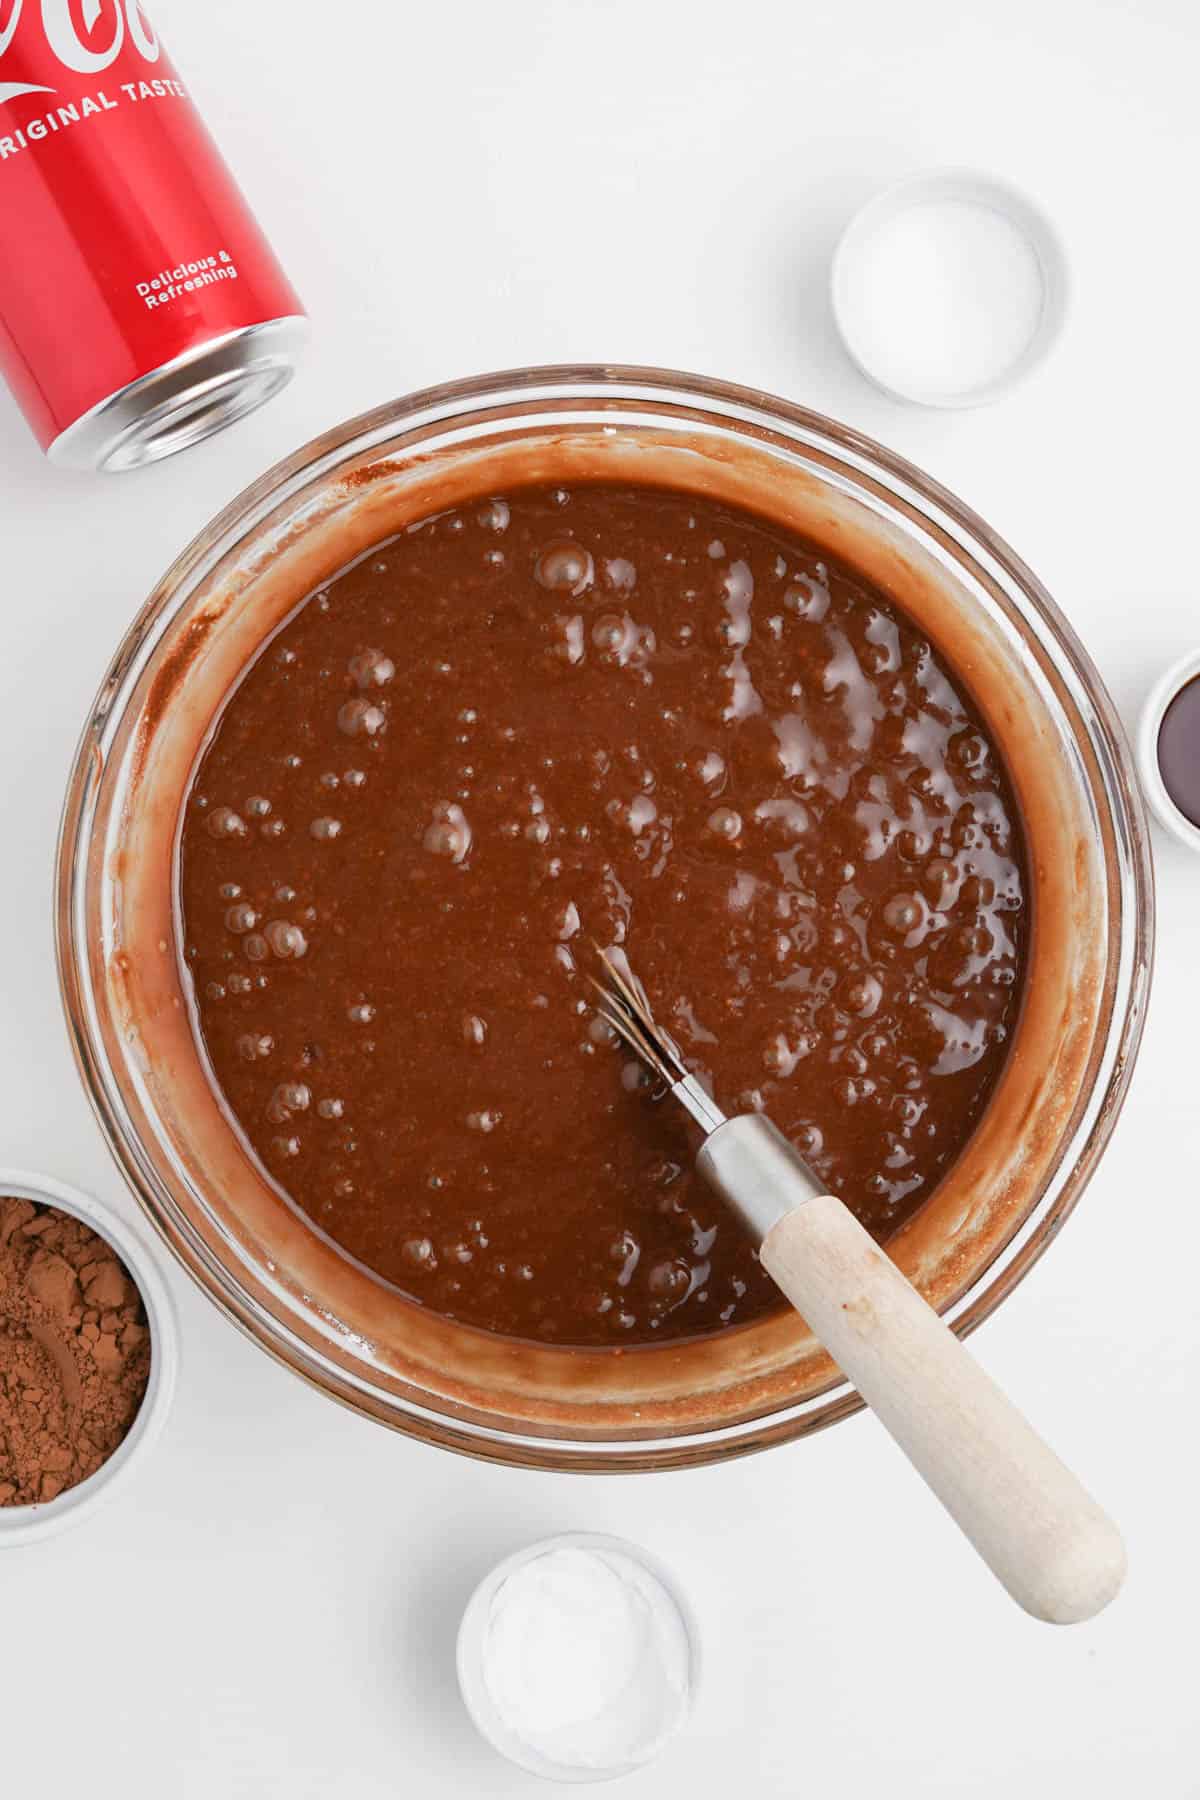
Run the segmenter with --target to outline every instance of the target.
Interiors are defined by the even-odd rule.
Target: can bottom
[[[103,400],[58,436],[46,451],[55,466],[78,470],[120,472],[135,469],[183,450],[240,419],[272,398],[290,381],[298,354],[308,336],[308,319],[295,315],[244,328],[187,352]]]

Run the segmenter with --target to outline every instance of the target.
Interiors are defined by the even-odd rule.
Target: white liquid
[[[688,1703],[690,1655],[686,1630],[673,1598],[647,1568],[617,1550],[562,1547],[522,1563],[502,1584],[491,1601],[482,1644],[482,1676],[493,1706],[508,1729],[526,1745],[559,1766],[610,1770],[650,1760],[680,1721]]]
[[[1015,366],[1037,333],[1046,300],[1045,281],[1036,249],[1014,221],[985,203],[954,199],[923,201],[893,213],[856,247],[845,269],[840,295],[843,328],[857,356],[880,382],[900,392],[942,401],[970,395],[1001,379]]]

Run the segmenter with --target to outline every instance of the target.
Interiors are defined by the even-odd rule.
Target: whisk
[[[646,991],[620,948],[599,952],[606,980],[596,983],[598,1010],[705,1134],[696,1167],[733,1210],[758,1246],[760,1261],[1014,1599],[1033,1616],[1055,1623],[1079,1622],[1095,1615],[1115,1596],[1125,1575],[1123,1540],[1110,1520],[840,1200],[827,1192],[781,1132],[761,1112],[728,1117],[686,1066],[677,1047],[655,1021]]]

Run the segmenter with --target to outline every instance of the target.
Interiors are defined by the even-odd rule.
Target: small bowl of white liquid
[[[536,1543],[506,1559],[485,1578],[467,1605],[459,1632],[457,1655],[459,1685],[468,1711],[480,1732],[506,1759],[535,1774],[563,1783],[595,1782],[630,1773],[654,1760],[686,1721],[698,1679],[698,1633],[689,1607],[668,1570],[640,1547],[602,1534],[574,1533]]]
[[[1067,259],[1059,235],[1041,209],[1009,184],[987,175],[949,169],[913,177],[882,191],[853,217],[834,254],[831,299],[836,322],[848,353],[870,380],[894,397],[932,407],[963,408],[990,402],[1010,390],[1044,359],[1061,331],[1068,299]]]

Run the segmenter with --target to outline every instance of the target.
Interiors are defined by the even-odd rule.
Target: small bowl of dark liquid
[[[1143,710],[1138,736],[1138,760],[1144,792],[1158,820],[1177,841],[1200,852],[1200,650],[1196,650],[1168,670],[1151,693]]]

